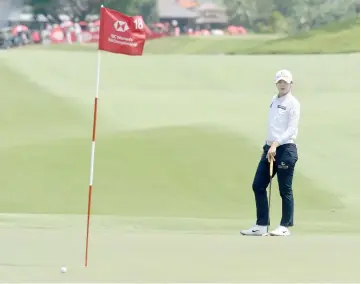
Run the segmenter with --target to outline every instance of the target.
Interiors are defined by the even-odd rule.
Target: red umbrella
[[[247,34],[247,30],[242,26],[239,26],[237,27],[239,32],[242,34]]]
[[[238,32],[238,28],[234,26],[230,26],[227,28],[229,33],[233,35],[236,34],[240,33]]]
[[[75,24],[71,21],[66,21],[61,23],[61,27],[65,27],[64,28],[73,26]]]
[[[25,32],[29,31],[29,28],[27,26],[23,25],[17,25],[19,26],[15,26],[12,30],[12,34],[15,35],[20,32]]]

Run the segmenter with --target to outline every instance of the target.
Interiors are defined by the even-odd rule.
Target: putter
[[[270,176],[269,189],[268,208],[269,213],[268,211],[269,217],[267,227],[267,231],[266,235],[268,236],[269,234],[270,218],[271,201],[271,196],[272,184],[273,168],[274,161],[271,161],[270,164],[269,172]]]

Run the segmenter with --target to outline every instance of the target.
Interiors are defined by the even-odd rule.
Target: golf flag
[[[142,16],[135,16],[131,17],[114,10],[105,8],[101,8],[100,17],[100,28],[98,49],[109,52],[114,53],[136,56],[142,55],[146,38],[146,27],[144,22]]]
[[[92,197],[95,153],[95,148],[97,117],[98,99],[99,95],[101,51],[132,56],[142,56],[146,37],[146,32],[147,28],[141,16],[137,16],[131,17],[114,10],[105,8],[101,5],[100,12],[100,28],[98,48],[97,65],[96,92],[94,103],[92,139],[90,166],[90,178],[88,194],[87,226],[86,231],[85,267],[88,267],[88,261],[89,233]]]

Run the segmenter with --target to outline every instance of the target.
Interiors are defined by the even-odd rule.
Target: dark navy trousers
[[[279,186],[279,191],[282,201],[282,217],[280,225],[287,227],[290,227],[294,225],[294,202],[292,186],[295,165],[298,160],[298,154],[296,144],[285,144],[278,147],[277,146],[275,160],[273,168],[273,178],[277,173],[277,177]],[[267,190],[270,180],[270,173],[269,168],[270,164],[266,156],[270,146],[264,144],[263,153],[257,168],[252,186],[255,197],[257,213],[257,225],[262,225],[264,226],[269,225],[269,216],[268,203]]]

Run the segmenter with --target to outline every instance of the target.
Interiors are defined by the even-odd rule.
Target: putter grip
[[[270,171],[270,175],[272,178],[273,172],[273,166],[274,162],[272,160],[270,163],[270,169],[269,167]]]

